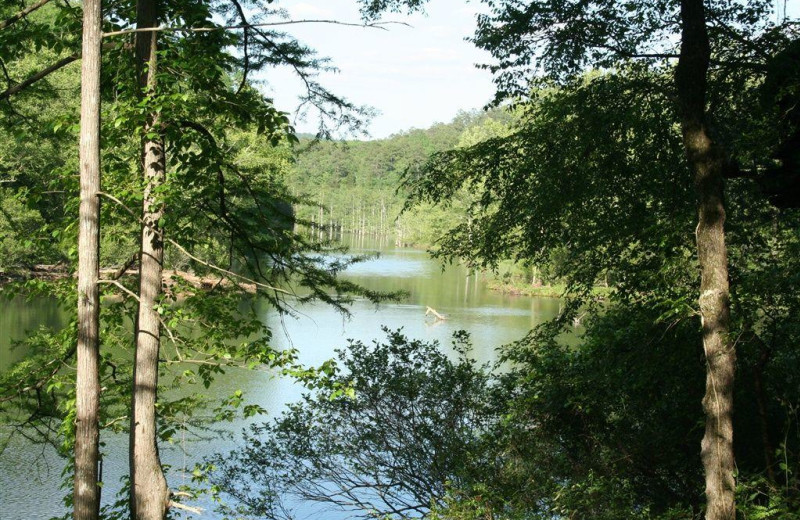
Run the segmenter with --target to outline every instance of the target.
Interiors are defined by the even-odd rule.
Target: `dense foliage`
[[[706,513],[699,445],[708,416],[700,405],[708,368],[704,296],[725,293],[724,352],[737,373],[733,396],[735,490],[741,518],[800,519],[800,326],[800,199],[797,29],[792,23],[771,23],[771,2],[489,1],[473,42],[495,56],[499,100],[514,97],[514,110],[460,115],[454,122],[371,142],[297,142],[286,115],[249,83],[254,71],[286,64],[307,80],[306,102],[357,132],[366,112],[315,83],[314,72],[329,65],[287,33],[253,25],[284,18],[268,1],[165,2],[161,22],[215,30],[165,32],[159,36],[157,84],[142,92],[132,50],[135,1],[106,2],[105,30],[118,33],[105,42],[103,70],[102,357],[102,423],[111,431],[125,431],[134,368],[131,362],[143,198],[166,209],[156,225],[165,232],[167,273],[156,308],[165,337],[158,362],[161,389],[209,385],[229,367],[268,367],[303,379],[315,390],[274,422],[253,427],[241,450],[215,462],[233,515],[288,516],[298,499],[334,503],[363,515],[477,518],[696,519]],[[493,271],[511,262],[532,274],[566,281],[567,299],[562,316],[503,349],[503,362],[492,371],[469,362],[464,336],[458,336],[454,360],[434,346],[393,334],[370,348],[358,342],[316,371],[299,367],[292,352],[275,352],[257,308],[260,297],[280,312],[292,312],[294,303],[318,299],[342,309],[352,296],[385,297],[337,279],[347,261],[330,261],[328,240],[343,232],[394,235],[400,244],[435,244],[436,255]],[[63,277],[52,282],[31,279],[4,287],[6,294],[46,295],[74,308],[77,189],[77,114],[79,6],[54,1],[18,17],[33,1],[0,6],[0,60],[5,85],[0,97],[0,270],[13,279],[41,263]],[[4,423],[36,441],[55,443],[67,454],[75,427],[74,386],[75,327],[40,331],[26,339],[27,357],[0,375],[0,410]],[[724,211],[725,288],[701,292],[704,246],[698,239],[696,155],[687,146],[687,87],[681,72],[702,53],[684,50],[688,7],[700,5],[708,46],[698,111],[712,147],[715,171],[728,177],[716,204]],[[205,396],[161,393],[158,438],[167,442],[183,428],[199,427]],[[158,138],[166,144],[165,180],[148,193],[141,174],[141,143]],[[213,421],[259,413],[237,393],[211,407]],[[422,1],[361,1],[366,20],[386,10],[421,7]],[[561,341],[568,325],[580,312],[586,329],[575,342]],[[590,297],[599,279],[613,286],[606,303]],[[111,517],[126,516],[122,502],[104,512]],[[239,31],[220,31],[222,24],[248,26]]]
[[[469,359],[469,339],[462,333],[454,339],[455,360],[448,357],[437,343],[426,343],[408,339],[399,332],[387,332],[387,339],[369,346],[357,341],[338,351],[339,362],[328,366],[336,389],[320,388],[292,405],[273,422],[254,425],[246,435],[242,449],[217,458],[213,480],[225,494],[236,499],[238,513],[271,518],[294,518],[294,509],[315,503],[319,513],[334,505],[358,515],[399,518],[427,515],[433,507],[441,506],[447,488],[472,483],[489,473],[493,462],[481,445],[480,433],[486,431],[496,412],[489,404],[488,373]]]
[[[461,206],[446,209],[425,207],[404,214],[402,211],[407,193],[400,187],[402,176],[408,171],[418,169],[431,154],[467,144],[472,134],[498,126],[505,126],[512,116],[500,110],[486,113],[462,113],[449,123],[437,124],[428,129],[403,132],[385,139],[369,141],[321,142],[301,142],[296,162],[290,175],[293,194],[315,202],[317,206],[299,209],[298,215],[310,224],[317,235],[338,236],[342,233],[391,237],[400,245],[431,246],[441,230],[465,218]]]
[[[519,95],[526,114],[510,135],[437,155],[419,173],[407,176],[416,200],[444,203],[465,187],[476,195],[469,209],[475,220],[448,231],[439,254],[493,267],[507,257],[538,262],[557,254],[573,300],[563,318],[577,311],[597,277],[611,272],[615,290],[609,303],[588,322],[586,336],[574,350],[558,346],[559,322],[539,330],[506,355],[518,364],[519,395],[509,422],[508,448],[533,447],[523,456],[545,514],[585,518],[680,517],[732,518],[734,492],[742,515],[763,518],[790,518],[798,515],[797,470],[796,380],[782,369],[797,370],[796,350],[776,338],[791,337],[794,323],[783,311],[797,308],[795,263],[798,225],[794,187],[798,172],[786,147],[797,135],[789,99],[796,100],[796,66],[779,74],[772,66],[790,61],[797,36],[791,24],[771,25],[767,3],[665,2],[657,6],[638,2],[523,3],[499,1],[480,20],[475,42],[497,57],[498,96]],[[683,461],[698,450],[703,416],[700,410],[703,356],[707,370],[704,460],[708,503],[702,500],[701,474]],[[713,419],[733,412],[734,450],[719,457],[709,455],[730,439]],[[710,337],[739,382],[715,389],[722,358],[708,350]],[[711,324],[707,296],[725,294],[715,311],[722,320]],[[728,232],[713,245],[707,240],[710,219]],[[709,197],[711,181],[697,180],[713,169],[715,190],[727,175],[724,191]],[[711,151],[706,157],[693,148],[700,127]],[[700,286],[714,270],[724,273],[724,285]],[[736,470],[715,476],[713,463],[731,464],[735,454]],[[687,70],[700,71],[701,83],[686,81]],[[543,475],[534,461],[548,459],[554,457]],[[722,251],[712,268],[705,253]],[[777,98],[770,86],[774,80],[784,86]],[[705,62],[698,42],[710,42]],[[604,71],[587,74],[587,64]],[[555,369],[559,378],[545,377]]]
[[[140,336],[142,306],[157,317],[155,358],[161,391],[157,407],[159,441],[168,441],[195,416],[208,399],[200,394],[177,396],[164,390],[197,383],[206,386],[227,367],[269,366],[306,378],[315,373],[295,365],[292,351],[276,353],[269,343],[271,335],[253,301],[241,303],[252,292],[278,312],[290,312],[299,301],[320,300],[342,310],[354,294],[377,300],[388,297],[336,278],[349,260],[330,262],[325,256],[331,249],[296,233],[293,205],[301,202],[289,195],[284,179],[295,136],[287,116],[248,82],[251,75],[267,67],[288,66],[306,81],[307,91],[301,100],[329,118],[321,120],[320,135],[326,135],[332,125],[358,131],[366,112],[317,84],[314,75],[328,63],[289,34],[271,28],[287,15],[263,2],[159,2],[157,24],[185,29],[152,34],[158,50],[143,67],[138,50],[142,35],[133,30],[151,1],[103,3],[102,126],[101,258],[102,323],[100,337],[101,416],[93,419],[113,431],[124,430],[133,414],[130,397],[155,392],[156,374],[146,388],[131,382],[142,363],[132,363],[132,336]],[[3,259],[0,264],[8,278],[22,281],[4,287],[5,294],[48,295],[73,311],[76,295],[70,279],[76,268],[78,186],[76,153],[78,72],[75,66],[82,6],[52,2],[16,2],[2,7],[2,62],[7,88],[2,93],[2,201]],[[2,373],[0,404],[6,431],[57,444],[67,455],[75,432],[75,322],[63,331],[41,331],[27,340],[28,358]],[[139,232],[154,227],[167,249],[154,281],[155,302],[145,304],[144,245]],[[157,141],[164,144],[163,178],[156,184],[144,174],[152,165],[143,163],[142,146]],[[231,417],[244,406],[242,399],[217,396],[212,421]],[[49,263],[48,274],[62,279],[50,284],[29,276],[31,266]],[[146,221],[150,207],[165,207],[154,224]],[[180,495],[152,499],[179,505]],[[104,514],[121,515],[121,501]],[[142,90],[143,69],[151,76]]]

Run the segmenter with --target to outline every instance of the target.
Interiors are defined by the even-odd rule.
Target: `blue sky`
[[[427,5],[425,14],[404,15],[388,14],[383,19],[406,23],[410,26],[395,25],[383,30],[322,24],[294,25],[289,31],[302,42],[317,50],[319,55],[329,57],[340,70],[338,74],[327,73],[319,75],[320,82],[333,92],[359,105],[369,105],[378,111],[368,129],[371,137],[380,138],[411,128],[426,128],[437,122],[448,122],[461,110],[480,109],[492,99],[494,92],[491,73],[475,68],[475,63],[488,63],[492,61],[488,53],[479,50],[464,39],[474,33],[476,12],[486,7],[477,0],[435,0]],[[356,0],[281,0],[275,5],[288,10],[291,19],[329,19],[358,23],[360,19]],[[260,76],[265,93],[274,98],[278,108],[292,113],[303,84],[288,70],[273,70]],[[780,10],[785,5],[789,19],[797,19],[800,12],[800,0],[774,0]],[[306,121],[296,121],[297,131],[314,133],[317,128],[317,119],[311,114]]]
[[[380,138],[411,128],[427,128],[433,123],[450,121],[459,111],[480,108],[491,100],[494,92],[491,73],[475,68],[475,64],[491,61],[488,55],[463,39],[474,34],[476,10],[482,7],[479,3],[460,0],[438,0],[429,5],[425,14],[406,15],[388,14],[383,19],[408,23],[410,27],[399,25],[388,26],[385,30],[318,24],[291,26],[291,33],[304,43],[317,50],[319,56],[328,56],[341,71],[337,74],[320,74],[321,83],[335,93],[359,105],[369,105],[379,112],[369,127],[370,136]],[[361,21],[355,0],[285,0],[276,4],[288,10],[292,19],[333,19],[350,22]],[[293,111],[302,86],[289,70],[274,70],[262,75],[265,93],[274,98],[279,109]],[[315,132],[317,123],[311,115],[306,122],[298,121],[296,125],[300,132]]]

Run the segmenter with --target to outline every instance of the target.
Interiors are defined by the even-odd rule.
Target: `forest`
[[[296,19],[276,0],[6,0],[0,7],[0,462],[0,518],[146,519],[189,518],[245,519],[353,518],[457,520],[504,519],[800,520],[800,221],[800,24],[794,2],[703,0],[482,0],[469,43],[487,54],[496,94],[483,110],[463,110],[452,120],[369,140],[363,136],[373,111],[328,88],[320,78],[336,65],[294,35],[298,24],[335,24],[361,30],[385,30],[392,15],[423,12],[442,0],[353,0],[361,20]],[[314,115],[317,133],[301,134],[292,115],[265,94],[260,77],[280,66],[302,84],[301,105]],[[43,461],[57,469],[47,478],[32,475]]]

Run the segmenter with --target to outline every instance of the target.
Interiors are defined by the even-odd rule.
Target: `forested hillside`
[[[466,217],[463,205],[445,208],[428,206],[403,211],[409,191],[403,185],[404,179],[422,166],[432,154],[472,143],[481,137],[488,138],[503,132],[512,124],[512,116],[500,109],[490,112],[463,113],[449,123],[437,124],[428,129],[414,129],[394,135],[386,139],[365,141],[315,141],[301,140],[297,148],[297,158],[288,178],[292,194],[312,205],[298,206],[298,215],[311,227],[325,235],[336,236],[342,233],[389,237],[400,245],[431,246],[440,233]]]

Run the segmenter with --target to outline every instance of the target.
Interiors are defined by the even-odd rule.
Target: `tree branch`
[[[16,85],[10,87],[0,93],[0,101],[5,100],[25,89],[52,73],[81,58],[80,54],[77,53],[66,57],[51,65]],[[107,50],[115,47],[115,44],[103,44],[103,50]]]
[[[30,77],[18,84],[8,88],[0,94],[0,101],[8,99],[11,96],[16,94],[35,83],[52,73],[81,58],[79,54],[74,54],[62,59]]]
[[[140,302],[140,297],[125,287],[120,283],[116,280],[110,280],[102,279],[97,282],[99,284],[110,284],[115,286],[134,299],[138,302]],[[182,357],[179,352],[177,348],[177,341],[172,332],[163,319],[159,316],[159,320],[162,326],[166,331],[174,345],[176,345],[176,351],[179,359],[182,361]]]
[[[0,31],[12,25],[29,14],[50,2],[52,0],[40,0],[40,1],[30,6],[23,9],[4,21],[0,23]]]
[[[290,291],[265,284],[251,279],[247,277],[233,272],[201,259],[195,256],[174,240],[168,238],[165,240],[171,244],[191,259],[211,269],[241,280],[247,283],[253,284],[257,287],[288,295],[293,295]],[[157,229],[145,222],[121,201],[112,195],[104,192],[98,192],[97,195],[102,196],[114,202],[135,218],[140,223],[152,228],[160,235],[161,231]]]
[[[289,20],[281,22],[268,22],[252,24],[242,24],[221,26],[201,27],[148,27],[116,31],[104,33],[103,38],[145,32],[210,32],[265,27],[318,23],[367,28],[374,28],[384,30],[388,30],[385,25],[396,25],[411,26],[404,22],[396,22],[392,21],[380,22],[366,23],[344,22],[336,20],[324,19],[303,19],[301,20]]]
[[[124,263],[119,269],[112,274],[111,279],[113,280],[117,280],[125,274],[135,263],[138,260],[139,256],[138,252],[132,255],[129,260]]]
[[[170,500],[168,506],[174,508],[183,510],[197,515],[201,515],[204,510],[199,507],[194,507],[190,506],[177,502]]]
[[[246,84],[250,66],[248,49],[249,37],[249,27],[245,27],[243,31],[243,56],[244,60],[243,67],[243,76],[236,93],[237,95],[242,91]],[[238,12],[243,25],[250,26],[244,11],[238,0],[231,0]]]
[[[97,283],[100,284],[110,284],[115,286],[121,290],[129,296],[133,298],[138,302],[140,297],[125,287],[119,282],[116,280],[99,279]]]

